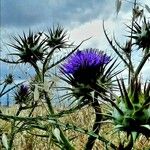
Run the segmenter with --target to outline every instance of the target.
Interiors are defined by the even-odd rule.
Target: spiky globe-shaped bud
[[[38,61],[43,59],[44,55],[44,50],[45,52],[46,48],[44,45],[44,40],[41,40],[41,34],[36,34],[34,35],[29,29],[29,33],[26,37],[25,33],[23,33],[23,37],[19,36],[19,38],[15,37],[13,37],[16,42],[15,44],[10,44],[10,46],[11,46],[17,50],[18,50],[18,53],[13,53],[9,55],[15,55],[19,57],[18,63],[27,63],[27,62],[31,64],[33,64],[34,62],[34,64]]]
[[[150,23],[145,21],[147,20],[144,18],[144,21],[142,25],[139,25],[136,21],[134,24],[134,28],[132,30],[133,33],[132,38],[135,39],[135,44],[139,46],[140,49],[141,47],[144,51],[144,49],[149,49],[150,47],[150,41],[149,43],[150,39]]]
[[[117,103],[117,107],[122,111],[118,111],[118,109],[114,108],[113,109],[112,116],[115,126],[115,128],[119,130],[120,131],[124,131],[128,133],[129,134],[135,133],[136,132],[138,136],[141,133],[147,137],[149,137],[150,135],[150,82],[149,84],[145,84],[143,92],[142,90],[140,81],[136,81],[134,82],[132,81],[131,85],[127,91],[126,89],[123,80],[121,80],[121,85],[119,81],[118,82],[120,89],[121,95],[122,96],[118,98]]]
[[[111,80],[112,78],[111,73],[114,69],[113,65],[114,67],[115,61],[107,70],[106,67],[110,62],[111,60],[110,56],[108,56],[102,51],[97,50],[99,49],[94,49],[90,48],[92,49],[79,50],[68,58],[65,63],[61,66],[61,71],[66,77],[64,80],[72,86],[72,88],[68,88],[72,91],[72,95],[76,97],[76,98],[83,97],[85,97],[81,100],[86,99],[88,99],[88,97],[92,91],[96,91],[99,93],[105,93],[107,90],[107,88],[111,87]]]
[[[15,98],[16,104],[26,104],[30,99],[30,91],[28,86],[26,85],[21,85],[17,90],[15,93],[14,100]]]
[[[4,84],[12,84],[14,80],[13,77],[13,75],[12,74],[8,74],[6,77],[4,82],[6,83]]]
[[[62,27],[58,25],[56,28],[54,26],[53,29],[49,29],[48,32],[49,33],[44,35],[46,35],[46,45],[50,47],[51,48],[57,47],[59,50],[63,48],[66,48],[70,46],[68,43],[68,39],[67,41],[68,38],[66,32]]]

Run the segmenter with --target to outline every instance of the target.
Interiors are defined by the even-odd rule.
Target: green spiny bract
[[[71,44],[68,44],[68,40],[67,33],[68,32],[64,31],[64,29],[60,26],[58,24],[57,28],[50,29],[48,30],[48,34],[45,34],[46,38],[46,45],[51,48],[54,48],[55,47],[59,49],[59,50],[63,48],[66,48],[71,46]]]
[[[19,57],[18,63],[27,63],[27,62],[31,64],[36,64],[37,61],[42,61],[44,57],[44,51],[47,49],[45,45],[44,46],[45,40],[41,40],[42,33],[41,35],[41,33],[37,34],[34,35],[29,29],[29,34],[27,35],[26,36],[24,32],[23,35],[23,37],[19,36],[19,38],[15,37],[13,37],[16,43],[14,44],[10,44],[10,46],[16,49],[17,51],[18,49],[18,53],[12,53],[9,55],[15,55]]]
[[[144,49],[142,50],[147,49],[149,49],[150,47],[150,41],[149,43],[150,39],[150,23],[146,21],[145,17],[144,20],[142,24],[143,25],[141,25],[136,22],[133,24],[133,27],[135,28],[131,28],[129,27],[133,33],[133,35],[129,37],[133,37],[131,38],[135,39],[135,43],[133,43],[139,46],[137,47]]]
[[[121,96],[117,99],[117,106],[121,112],[118,111],[118,109],[114,108],[113,107],[112,116],[115,126],[115,130],[116,129],[120,131],[124,131],[127,132],[128,135],[134,133],[135,133],[138,135],[141,133],[147,137],[149,137],[150,135],[150,83],[145,83],[144,90],[141,89],[141,85],[140,81],[133,81],[132,80],[131,85],[127,91],[126,89],[123,80],[121,80],[121,84],[118,80],[118,84],[120,89]]]

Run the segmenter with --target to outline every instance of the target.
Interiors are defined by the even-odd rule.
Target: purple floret
[[[111,59],[110,60],[110,56],[107,56],[104,52],[100,51],[96,50],[98,49],[94,49],[90,48],[92,49],[86,49],[81,51],[79,50],[69,58],[68,59],[65,64],[62,65],[61,69],[65,74],[72,75],[74,77],[74,81],[76,82],[88,84],[90,82],[91,82],[95,81],[100,73],[100,68],[109,63]]]
[[[82,51],[78,50],[75,54],[71,56],[63,66],[63,69],[65,73],[69,74],[73,74],[77,71],[79,70],[77,69],[86,68],[92,68],[93,66],[93,69],[98,68],[103,65],[106,64],[108,64],[110,61],[110,57],[105,54],[101,51],[96,50],[98,49],[94,49],[90,48],[92,49],[87,49]]]
[[[20,95],[24,96],[28,94],[29,92],[29,87],[25,85],[21,85],[20,88],[20,92],[19,90]]]

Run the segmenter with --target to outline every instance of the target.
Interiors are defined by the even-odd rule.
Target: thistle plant
[[[150,27],[148,22],[146,18],[144,16],[144,21],[141,26],[136,20],[134,16],[133,15],[132,21],[132,25],[127,27],[131,30],[130,32],[129,39],[125,46],[123,48],[114,38],[114,41],[111,41],[106,32],[105,28],[104,27],[104,32],[108,41],[110,44],[112,48],[124,63],[127,67],[129,72],[128,80],[128,84],[123,80],[125,79],[117,79],[118,81],[118,85],[120,93],[120,95],[118,96],[114,95],[115,103],[116,104],[112,106],[111,114],[110,112],[107,114],[110,118],[115,126],[115,131],[120,132],[124,131],[127,135],[129,141],[126,145],[124,142],[119,144],[119,149],[125,149],[123,150],[131,149],[134,147],[134,143],[138,138],[140,134],[142,134],[148,138],[149,138],[150,128],[150,110],[149,97],[150,95],[149,82],[144,84],[144,89],[143,87],[140,79],[139,78],[141,71],[149,57],[150,57],[149,48],[149,42],[150,36],[149,31]],[[144,53],[141,60],[139,60],[139,64],[135,67],[132,58],[132,56],[134,52],[134,46],[138,46],[137,50],[140,51],[140,50],[144,51]],[[135,0],[134,5],[134,11],[137,7],[137,4]],[[135,16],[135,11],[134,14]],[[123,55],[120,54],[122,53]]]
[[[22,82],[18,84],[15,84],[14,86],[14,78],[13,74],[9,73],[11,74],[6,75],[6,76],[3,82],[1,84],[0,82],[0,86],[3,86],[0,92],[0,97],[5,96],[3,95],[7,94],[18,86],[23,83],[24,82]],[[11,85],[12,85],[12,87],[8,87]]]
[[[17,56],[18,60],[14,61],[13,61],[6,59],[1,59],[1,61],[3,61],[7,63],[12,63],[17,64],[24,63],[24,64],[28,63],[35,69],[36,73],[35,75],[36,83],[31,83],[30,87],[32,87],[36,84],[35,88],[30,88],[24,85],[19,86],[14,94],[14,98],[16,102],[19,106],[18,110],[16,110],[16,113],[12,122],[11,127],[10,140],[9,138],[8,146],[10,150],[13,148],[13,142],[16,134],[19,132],[23,131],[26,126],[29,125],[29,129],[31,128],[31,124],[33,124],[33,121],[26,123],[16,122],[15,118],[19,116],[23,110],[29,110],[28,118],[29,117],[31,117],[36,107],[42,104],[46,109],[48,114],[54,115],[55,113],[54,109],[52,105],[50,95],[49,96],[50,85],[48,89],[48,90],[44,88],[45,86],[45,77],[50,68],[54,67],[57,63],[58,63],[65,59],[63,58],[57,62],[52,64],[50,64],[50,62],[54,53],[56,49],[59,49],[61,44],[62,48],[63,48],[66,42],[64,39],[66,35],[62,33],[64,33],[63,29],[59,28],[54,29],[50,36],[54,37],[54,40],[52,37],[51,42],[56,44],[52,46],[53,47],[47,45],[47,38],[49,37],[42,38],[42,34],[36,34],[34,35],[30,30],[28,35],[24,34],[23,32],[23,37],[19,36],[19,38],[15,37],[14,36],[14,40],[17,42],[9,45],[19,52],[9,54],[12,56]],[[67,149],[73,150],[74,148],[73,147],[65,136],[62,129],[58,126],[56,125],[52,126],[49,124],[46,128],[39,125],[35,125],[36,127],[44,130],[48,132],[50,132],[50,134],[58,147],[63,147]],[[53,133],[53,131],[49,131],[49,127],[53,130],[57,129],[60,133],[61,142]],[[35,98],[39,105],[35,104],[30,106],[27,104],[32,104]],[[56,43],[55,39],[56,38],[60,38],[59,39]],[[69,55],[64,57],[66,58],[71,54],[68,54]],[[44,104],[41,99],[44,99]],[[74,51],[78,48],[76,48],[72,50]],[[38,63],[39,61],[41,64],[40,66]],[[42,98],[41,96],[37,95],[42,95]],[[63,38],[60,37],[63,36]]]
[[[15,52],[11,52],[9,56],[14,56],[15,60],[12,61],[7,59],[0,58],[0,61],[19,65],[20,63],[24,65],[29,64],[34,68],[35,72],[34,76],[28,79],[29,86],[22,83],[12,86],[10,89],[6,90],[6,86],[14,84],[14,76],[11,74],[7,75],[2,83],[3,87],[0,93],[0,97],[15,89],[14,96],[17,107],[14,115],[3,114],[3,110],[0,114],[0,119],[9,122],[11,127],[8,133],[8,141],[7,136],[3,136],[2,141],[5,148],[9,150],[13,150],[14,140],[18,133],[24,133],[47,139],[47,149],[52,149],[52,143],[58,148],[64,150],[76,150],[75,144],[71,141],[79,137],[70,135],[70,131],[81,133],[85,135],[87,140],[84,146],[83,146],[85,150],[92,150],[94,147],[95,141],[102,142],[106,149],[123,150],[129,150],[134,149],[135,142],[139,139],[140,135],[144,136],[148,139],[150,136],[150,85],[149,81],[146,82],[141,80],[141,71],[145,65],[150,56],[150,46],[149,42],[150,38],[150,26],[149,19],[143,16],[144,10],[139,8],[136,0],[133,2],[133,16],[130,24],[126,26],[131,32],[127,35],[125,44],[119,43],[114,36],[114,38],[110,38],[106,31],[104,22],[103,25],[104,33],[108,42],[118,57],[113,57],[98,49],[90,48],[81,50],[80,46],[85,40],[75,47],[69,43],[67,32],[60,26],[49,28],[48,33],[42,31],[35,35],[30,29],[28,34],[23,33],[23,36],[13,37],[14,43],[9,45],[14,48]],[[63,117],[70,115],[76,111],[82,111],[86,106],[90,107],[94,112],[94,121],[90,130],[66,121]],[[60,88],[61,91],[66,90],[67,94],[63,93],[61,100],[65,100],[69,99],[72,105],[69,105],[69,109],[63,107],[63,110],[59,111],[60,108],[54,106],[52,102],[55,98],[49,93],[53,92],[57,96],[57,91],[50,91],[55,89]],[[112,124],[112,131],[117,132],[120,137],[122,133],[128,136],[126,140],[122,139],[119,143],[114,143],[112,139],[105,137],[102,130],[103,122],[107,125]],[[73,50],[59,60],[55,60],[55,52],[62,54],[67,47]],[[60,87],[54,87],[56,81],[52,79],[57,76],[66,83]],[[135,49],[142,55],[139,59],[136,65],[133,58],[133,56]],[[127,80],[123,77],[119,78],[120,73],[126,68],[128,72],[128,76]],[[60,76],[51,73],[53,67],[59,69]],[[117,14],[118,14],[123,1],[117,0]],[[41,106],[45,113],[41,115],[38,111]],[[118,66],[124,62],[125,67],[121,67],[124,69],[118,69]],[[142,23],[138,21],[138,17],[141,17]],[[28,112],[23,116],[24,110]],[[104,108],[106,104],[109,108]],[[89,117],[93,119],[93,114]]]
[[[61,78],[72,86],[71,88],[65,88],[71,90],[70,96],[71,96],[75,97],[75,101],[79,99],[78,105],[81,106],[87,105],[87,104],[92,106],[95,111],[95,116],[96,116],[92,131],[96,134],[98,134],[100,130],[100,123],[102,119],[100,104],[98,98],[98,96],[102,94],[104,95],[106,94],[108,89],[112,88],[112,79],[114,75],[117,75],[117,73],[111,74],[114,70],[114,66],[115,62],[114,61],[110,67],[106,69],[106,66],[110,63],[111,59],[107,54],[102,51],[99,51],[98,49],[94,49],[90,48],[92,49],[79,50],[74,54],[67,59],[65,63],[61,66],[61,71],[65,76],[67,78]],[[95,137],[91,136],[90,135],[87,143],[85,147],[85,149],[92,149],[93,146],[96,139]],[[92,92],[94,92],[94,97],[92,96]]]
[[[12,84],[14,79],[13,80],[13,75],[12,74],[8,74],[8,76],[7,74],[4,80],[5,81],[0,84],[4,86],[3,87],[0,93],[0,97],[5,94],[3,93],[7,86]]]
[[[65,31],[64,30],[59,24],[56,28],[53,26],[53,29],[48,29],[48,33],[45,33],[46,39],[46,45],[51,48],[57,47],[59,50],[61,49],[70,47],[72,44],[68,44],[68,41],[67,32]]]

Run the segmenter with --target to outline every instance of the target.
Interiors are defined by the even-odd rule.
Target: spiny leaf
[[[35,85],[34,94],[34,99],[36,102],[39,98],[39,92],[38,87],[39,86]]]
[[[146,11],[147,10],[150,14],[150,7],[149,6],[145,4]]]
[[[55,128],[53,132],[54,135],[58,141],[59,142],[63,141],[62,140],[60,136],[60,130],[57,128]]]
[[[150,125],[140,125],[143,127],[148,129],[149,131],[150,129]]]
[[[5,133],[3,133],[2,136],[2,142],[3,146],[7,149],[5,150],[8,150],[8,142],[7,137]]]
[[[122,1],[123,0],[116,0],[116,5],[115,3],[116,8],[117,16],[119,12],[121,7]]]
[[[138,134],[139,133],[135,132],[130,133],[132,134],[133,141],[135,142],[138,136]]]

